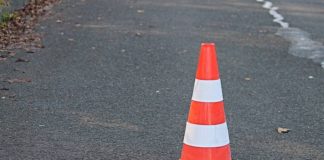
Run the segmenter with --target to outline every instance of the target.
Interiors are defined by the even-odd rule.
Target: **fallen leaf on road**
[[[11,79],[6,81],[12,84],[13,83],[25,83],[33,81],[29,78],[23,78],[19,79],[18,78],[14,79]]]
[[[37,48],[45,48],[45,46],[41,44],[36,45]]]
[[[4,58],[0,57],[0,62],[3,61],[7,60],[7,58]]]
[[[25,73],[25,71],[21,69],[17,68],[14,68],[14,71],[18,71],[24,73]]]
[[[29,62],[29,60],[21,58],[19,58],[14,62]]]
[[[14,57],[16,54],[16,52],[11,51],[7,54],[11,57]]]
[[[290,132],[290,129],[286,128],[283,128],[279,127],[278,129],[277,127],[277,132],[280,134],[282,134]]]
[[[8,96],[8,98],[12,98],[11,99],[16,97],[16,94],[12,94]]]
[[[27,50],[26,53],[33,53],[35,52],[31,50]]]

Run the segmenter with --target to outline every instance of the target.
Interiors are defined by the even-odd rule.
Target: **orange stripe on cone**
[[[209,125],[220,124],[225,122],[224,104],[221,100],[221,102],[202,102],[192,101],[189,113],[188,122],[195,124]]]
[[[229,142],[227,125],[225,116],[223,99],[217,61],[215,45],[212,43],[203,43],[201,47],[196,76],[196,80],[187,123],[183,147],[181,155],[181,160],[231,160],[231,154]]]

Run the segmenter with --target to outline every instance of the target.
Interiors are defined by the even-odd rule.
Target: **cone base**
[[[215,147],[207,148],[195,147],[184,144],[183,147],[181,156],[180,160],[231,160],[231,156],[230,145],[228,145],[221,147]]]

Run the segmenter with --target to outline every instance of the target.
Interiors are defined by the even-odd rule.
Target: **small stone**
[[[137,33],[136,31],[135,36],[140,37],[142,37],[142,33],[138,32]]]
[[[59,19],[55,21],[58,23],[62,23],[63,21]]]
[[[249,77],[243,78],[247,81],[250,81],[252,79]]]
[[[308,76],[309,79],[313,79],[315,77],[311,76]]]
[[[290,129],[286,128],[279,127],[278,126],[277,131],[279,134],[284,134],[290,132]]]

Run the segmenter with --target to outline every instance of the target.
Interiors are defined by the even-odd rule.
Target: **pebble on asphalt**
[[[289,130],[291,129],[285,128],[278,127],[277,130],[278,133],[281,134],[287,133],[291,131]]]

